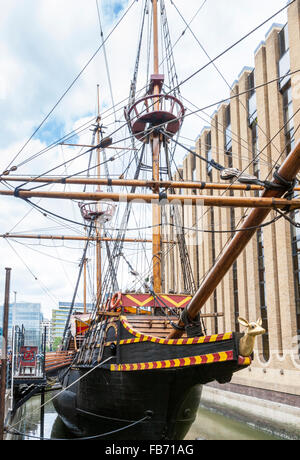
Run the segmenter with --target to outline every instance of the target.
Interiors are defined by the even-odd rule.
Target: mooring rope
[[[6,432],[12,434],[20,436],[24,436],[30,438],[42,440],[53,441],[62,441],[79,440],[77,441],[84,440],[89,440],[96,439],[114,434],[123,431],[132,427],[146,420],[148,420],[152,417],[149,414],[141,419],[130,424],[126,426],[106,433],[101,434],[88,437],[74,438],[46,438],[38,436],[33,435],[29,435],[25,433],[23,433],[13,428],[8,425],[9,429],[6,429]]]

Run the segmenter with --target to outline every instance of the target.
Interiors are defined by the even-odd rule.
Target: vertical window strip
[[[206,143],[205,147],[206,157],[209,162],[212,158],[212,150],[211,135],[211,131],[209,131],[206,136]],[[216,260],[216,248],[215,233],[212,232],[211,237],[212,264],[214,264]],[[210,207],[210,227],[213,232],[215,225],[215,220],[214,207]],[[218,313],[217,296],[217,291],[215,290],[213,294],[213,301],[214,313]],[[207,173],[210,183],[213,179],[213,173],[211,165],[207,164]],[[215,334],[218,334],[218,320],[217,315],[214,319]],[[213,190],[210,190],[210,194],[213,195]]]
[[[299,346],[300,344],[300,230],[291,224],[291,235],[292,257],[293,268],[294,288],[296,312],[296,320],[298,340]],[[290,85],[282,91],[283,103],[283,115],[285,126],[286,155],[288,156],[295,146],[294,131],[294,123],[292,118],[293,110],[292,89]],[[300,211],[293,211],[291,215],[292,219],[296,222],[300,222]],[[298,348],[298,354],[300,358],[300,346]]]
[[[265,268],[264,245],[264,237],[262,229],[258,229],[256,235],[257,249],[258,271],[258,279],[260,307],[260,311],[264,329],[266,330],[266,334],[263,335],[262,340],[262,351],[265,361],[268,361],[270,357],[270,351],[268,329],[268,315],[267,310],[266,287],[266,272]],[[252,123],[250,127],[252,134],[252,144],[253,166],[253,174],[258,178],[260,178],[260,166],[258,154],[258,133],[257,118]],[[259,192],[255,191],[255,196],[259,196]]]
[[[231,109],[229,104],[225,110],[225,124],[226,128],[225,133],[225,146],[224,146],[226,158],[226,168],[233,168],[232,145],[231,118]],[[240,332],[240,326],[238,321],[239,313],[239,305],[238,282],[238,273],[237,262],[234,262],[232,269],[232,282],[234,305],[234,313],[235,327],[236,331]],[[235,230],[235,212],[234,208],[230,208],[230,224],[232,232]],[[234,196],[234,191],[230,190],[230,196]],[[234,232],[231,237],[234,237]]]

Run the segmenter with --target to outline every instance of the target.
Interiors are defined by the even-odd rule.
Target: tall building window
[[[197,248],[198,248],[198,237],[199,239],[198,228],[197,205],[192,205],[191,209],[192,217],[192,227],[196,229],[193,239],[192,245],[190,248],[195,258],[195,269],[196,273],[194,273],[194,279],[197,286],[199,286],[200,279],[199,270],[199,256]],[[192,155],[191,161],[192,177],[192,182],[196,182],[197,178],[197,174],[196,166],[197,168],[196,160],[196,156]],[[197,195],[197,189],[192,189],[192,194]]]
[[[281,59],[284,55],[289,49],[289,41],[288,28],[288,24],[286,24],[279,33],[278,35],[279,49],[279,56]]]
[[[192,155],[191,160],[192,177],[192,181],[195,182],[196,182],[197,178],[196,171],[196,156],[194,155]],[[193,189],[192,192],[192,194],[197,194],[197,190],[195,189]]]
[[[263,349],[263,356],[266,362],[270,357],[269,341],[268,328],[268,321],[266,301],[266,282],[265,273],[264,250],[264,245],[263,232],[260,228],[257,232],[257,242],[258,264],[259,290],[260,299],[260,303],[261,317],[263,322],[263,326],[267,332],[262,336],[263,346],[262,351]]]
[[[265,361],[268,361],[270,357],[269,336],[268,333],[268,320],[266,296],[266,277],[264,249],[264,238],[262,229],[258,229],[256,235],[257,248],[258,268],[258,279],[260,307],[261,316],[263,323],[263,327],[267,332],[262,337],[262,351]],[[253,174],[258,178],[260,178],[260,164],[258,155],[258,132],[257,119],[255,119],[250,126],[252,134],[252,146],[253,168]],[[259,196],[258,190],[254,195]]]
[[[249,114],[248,116],[249,122],[250,127],[257,117],[257,103],[256,99],[255,82],[255,71],[253,70],[248,76],[248,88],[249,92],[248,99],[248,112]]]
[[[280,89],[281,89],[290,82],[291,77],[290,74],[290,61],[289,44],[288,27],[287,23],[279,33],[278,36],[279,59],[278,66],[278,71],[280,79],[278,83]]]
[[[213,264],[215,263],[216,259],[216,250],[215,239],[215,235],[213,232],[211,241],[212,245],[212,260]],[[217,291],[215,290],[213,294],[214,313],[218,313],[217,298]],[[210,209],[211,224],[211,228],[213,231],[215,227],[214,216],[214,209],[213,205]],[[218,334],[218,320],[216,316],[214,319],[215,330],[215,334]],[[212,190],[211,193],[212,195]]]
[[[226,162],[226,168],[233,168],[232,147],[231,117],[230,103],[225,110],[225,144],[224,148],[227,161]],[[232,267],[233,287],[234,310],[235,322],[235,327],[236,331],[240,330],[238,319],[239,315],[239,308],[238,285],[238,273],[237,262],[235,262]],[[233,232],[235,229],[235,212],[234,208],[230,208],[230,221],[231,231]],[[234,195],[234,191],[230,191],[230,196]],[[232,232],[232,238],[236,234]]]
[[[294,284],[295,300],[296,310],[297,332],[298,336],[300,336],[300,231],[298,228],[291,224],[291,236],[292,254],[293,264]],[[285,132],[286,154],[288,156],[295,146],[293,112],[292,90],[290,85],[286,85],[282,91],[283,103],[283,116],[285,127]],[[300,222],[300,211],[294,211],[290,214],[293,220],[298,223]],[[299,348],[299,357],[300,355],[300,346]]]
[[[211,132],[208,132],[206,136],[206,157],[208,161],[211,161],[212,159],[212,153],[211,136]],[[211,164],[207,163],[207,173],[211,181],[212,181],[212,168]]]
[[[237,262],[234,262],[233,267],[232,265],[233,285],[233,292],[234,306],[235,326],[237,332],[239,332],[240,328],[238,320],[239,314],[239,305],[238,284],[238,269]],[[233,231],[235,228],[235,216],[234,209],[231,208],[231,230]],[[234,237],[234,232],[233,235]]]
[[[208,161],[212,161],[212,148],[211,135],[211,131],[209,131],[206,136],[206,144],[205,146],[206,158]],[[216,250],[215,233],[211,233],[211,239],[212,263],[214,264],[216,260]],[[215,227],[215,220],[214,207],[210,207],[210,212],[211,230],[213,231]],[[213,294],[214,313],[218,313],[217,298],[217,291],[215,290]],[[212,168],[211,164],[207,163],[207,174],[209,178],[210,182],[212,182],[213,178],[212,172]],[[218,320],[216,316],[214,319],[215,333],[218,334]],[[213,190],[211,190],[209,194],[213,195]]]
[[[225,153],[227,154],[231,154],[232,152],[232,141],[231,122],[231,117],[230,104],[226,107],[225,112]]]
[[[296,226],[291,226],[292,244],[293,271],[294,275],[294,282],[295,298],[296,310],[297,332],[298,338],[300,335],[300,262],[300,229],[295,227]],[[293,216],[294,220],[300,223],[300,213],[296,212]],[[300,357],[300,346],[298,350]],[[300,343],[300,338],[299,341]]]
[[[290,85],[282,91],[283,101],[283,115],[285,127],[285,134],[286,148],[287,156],[295,146],[294,131],[293,112],[292,89]]]
[[[193,154],[191,159],[192,165],[192,181],[196,182],[196,156],[194,155]]]
[[[252,136],[252,146],[253,166],[253,173],[258,179],[260,176],[260,165],[258,153],[258,134],[257,119],[255,119],[251,125],[250,128],[251,128]],[[260,195],[258,194],[260,193],[256,192],[256,196]]]

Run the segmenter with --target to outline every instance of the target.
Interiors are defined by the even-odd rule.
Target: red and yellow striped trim
[[[124,316],[123,315],[120,319],[123,326],[126,330],[136,338],[134,339],[125,339],[120,341],[120,345],[124,345],[141,342],[148,341],[155,343],[167,345],[189,345],[205,343],[210,343],[228,340],[232,339],[233,335],[232,332],[228,333],[211,335],[212,336],[205,336],[192,338],[174,339],[165,339],[143,334],[131,328]]]
[[[239,356],[238,359],[238,364],[244,366],[249,366],[251,364],[252,360],[250,357],[245,357]]]
[[[122,305],[126,307],[155,307],[156,303],[154,297],[149,294],[136,294],[133,293],[129,294],[122,294]],[[159,294],[159,297],[163,299],[167,307],[183,308],[189,303],[193,296],[179,295]]]
[[[161,295],[161,296],[167,303],[171,303],[173,307],[179,308],[184,306],[193,298],[190,296],[186,296],[182,298],[179,302],[175,301],[175,299],[169,296],[165,295]]]
[[[218,362],[224,362],[233,360],[233,350],[229,351],[190,357],[174,359],[160,361],[139,363],[127,364],[111,364],[110,369],[112,371],[135,371],[150,370],[171,368],[210,364]]]
[[[137,305],[135,306],[143,307],[151,302],[154,298],[153,296],[133,296],[128,294],[124,297],[128,299],[135,304]]]

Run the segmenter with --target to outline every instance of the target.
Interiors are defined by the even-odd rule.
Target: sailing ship
[[[202,385],[215,381],[223,384],[231,381],[233,374],[248,367],[251,363],[253,347],[247,350],[242,346],[244,334],[232,331],[207,336],[204,317],[218,314],[202,314],[201,310],[205,303],[270,211],[272,206],[285,207],[288,201],[282,197],[291,186],[300,168],[300,151],[298,146],[285,161],[277,172],[276,178],[261,197],[244,200],[245,205],[256,206],[249,214],[199,288],[195,287],[184,231],[178,231],[175,241],[164,241],[164,206],[171,206],[173,219],[178,228],[182,227],[180,210],[185,200],[194,204],[235,206],[241,204],[241,198],[221,199],[217,197],[193,194],[183,196],[177,193],[178,189],[197,190],[205,188],[205,183],[173,181],[171,140],[178,138],[185,116],[185,109],[181,96],[174,63],[164,0],[152,0],[153,34],[153,71],[143,96],[136,98],[136,86],[141,44],[140,40],[134,75],[131,85],[129,100],[124,112],[124,117],[129,130],[136,171],[132,177],[100,178],[100,166],[106,149],[114,144],[113,135],[104,137],[102,128],[98,90],[98,115],[89,152],[97,152],[98,178],[78,178],[22,177],[22,182],[96,185],[96,192],[46,192],[18,187],[13,191],[0,191],[4,194],[27,199],[33,197],[69,198],[78,200],[83,222],[87,229],[87,237],[77,237],[86,242],[61,350],[74,351],[72,363],[60,371],[59,376],[63,389],[54,400],[56,410],[67,427],[79,438],[99,439],[164,440],[184,439],[195,419],[201,398]],[[80,279],[86,268],[87,249],[92,241],[96,243],[97,291],[93,312],[80,314],[73,311]],[[179,251],[185,293],[163,292],[164,255],[162,245]],[[142,201],[152,208],[152,237],[149,241],[127,237],[128,223],[135,201]],[[152,244],[151,273],[144,277],[126,259],[123,249],[127,241],[138,244]],[[123,257],[132,274],[142,281],[140,290],[121,292],[118,288],[118,267]],[[159,15],[161,20],[169,72],[169,86],[159,70]],[[125,202],[120,228],[116,237],[112,238],[107,234],[106,225],[113,221],[119,201]],[[106,271],[103,270],[103,244],[108,261]],[[131,187],[130,193],[123,194],[118,191],[121,186]],[[145,180],[139,179],[142,169],[151,176]],[[145,0],[143,21],[151,3]],[[5,175],[5,180],[21,180],[8,175],[13,169]],[[151,165],[146,163],[147,148],[150,152]],[[150,189],[151,193],[138,193],[139,188]],[[100,187],[108,187],[104,193]]]

